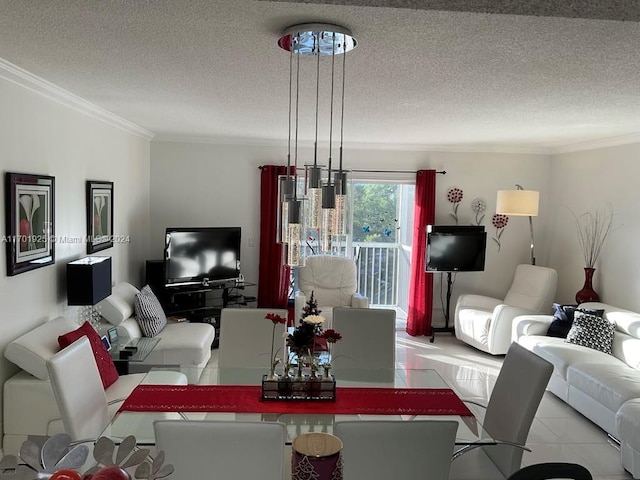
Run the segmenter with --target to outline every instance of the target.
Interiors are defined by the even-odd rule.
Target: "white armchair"
[[[316,255],[307,258],[305,266],[298,269],[298,289],[295,295],[295,321],[297,322],[301,317],[303,309],[310,297],[312,292],[328,325],[332,324],[332,312],[334,307],[369,308],[369,299],[357,293],[357,275],[355,262],[351,259],[343,256],[325,255]]]
[[[517,267],[512,284],[504,300],[473,294],[463,294],[459,296],[456,306],[454,320],[456,337],[470,345],[478,349],[494,355],[502,355],[506,353],[512,340],[512,329],[513,319],[519,315],[536,314],[545,314],[550,312],[556,291],[557,283],[557,272],[551,268],[522,264]]]

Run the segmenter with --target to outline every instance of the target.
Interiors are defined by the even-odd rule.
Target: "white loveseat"
[[[581,308],[604,309],[606,318],[616,324],[611,355],[589,348],[569,343],[563,338],[545,336],[554,317],[549,315],[523,315],[514,319],[513,340],[554,364],[554,371],[548,385],[550,391],[600,427],[620,442],[622,466],[636,478],[640,477],[640,314],[601,303],[591,302],[580,305]]]
[[[478,349],[493,355],[506,355],[511,342],[513,321],[517,316],[527,314],[542,314],[549,311],[556,291],[557,281],[557,272],[551,268],[525,264],[517,265],[512,284],[504,299],[500,299],[474,294],[463,294],[458,297],[454,315],[454,331],[457,338]]]
[[[47,362],[59,349],[58,336],[79,328],[75,319],[57,317],[42,324],[9,343],[4,352],[6,358],[22,369],[5,382],[3,390],[3,412],[4,428],[2,445],[4,454],[16,454],[28,435],[38,435],[49,436],[64,430],[47,371]],[[148,365],[206,365],[211,355],[211,347],[215,334],[214,326],[198,323],[171,323],[160,332],[160,341],[144,363]],[[137,289],[129,284],[119,284],[114,287],[112,295],[103,304],[102,309],[117,326],[121,338],[141,336],[141,332],[133,315],[133,301]],[[105,390],[108,402],[126,398],[144,377],[144,373],[121,376]],[[186,383],[187,377],[178,373],[175,378],[163,377],[163,383]],[[110,415],[114,415],[121,403],[110,404]]]

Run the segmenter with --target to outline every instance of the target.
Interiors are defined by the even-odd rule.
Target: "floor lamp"
[[[528,216],[529,220],[531,241],[530,247],[531,251],[531,264],[535,265],[533,226],[532,219],[533,216],[538,216],[539,200],[539,192],[531,190],[524,190],[521,185],[516,184],[516,190],[499,190],[497,193],[496,213],[511,216]]]

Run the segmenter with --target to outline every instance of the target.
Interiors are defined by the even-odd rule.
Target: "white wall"
[[[164,228],[171,226],[241,226],[243,238],[242,253],[242,270],[247,280],[254,281],[258,279],[260,164],[287,164],[285,147],[270,147],[162,142],[153,141],[151,147],[151,253],[153,258],[162,258]],[[529,226],[527,217],[512,217],[502,236],[500,253],[492,240],[496,230],[491,226],[497,190],[515,188],[516,183],[541,192],[540,218],[534,220],[535,236],[541,239],[547,234],[542,220],[548,214],[547,192],[549,157],[545,155],[431,152],[388,150],[345,149],[345,167],[355,169],[413,171],[432,168],[446,170],[447,175],[437,175],[436,222],[444,224],[454,223],[449,214],[452,205],[446,201],[446,189],[453,184],[463,189],[464,198],[458,211],[460,224],[471,222],[474,217],[470,207],[472,198],[482,196],[487,202],[487,213],[483,222],[488,232],[486,272],[458,274],[454,290],[453,304],[459,293],[470,291],[493,295],[503,295],[510,284],[517,263],[529,263]],[[312,162],[312,149],[303,147],[299,152],[299,165]],[[547,253],[541,241],[536,251],[537,263],[544,266],[547,261]],[[434,309],[436,322],[444,318],[437,298]],[[327,151],[320,149],[319,158],[327,158]],[[249,247],[249,238],[256,239],[256,247]],[[439,295],[439,284],[435,283],[436,296]]]
[[[147,257],[149,217],[149,142],[80,113],[13,83],[0,79],[0,154],[3,171],[50,175],[55,177],[55,232],[57,236],[86,236],[85,180],[106,180],[114,182],[114,234],[130,235],[130,244],[118,244],[97,254],[111,256],[113,264],[113,279],[140,283],[142,260]],[[59,315],[75,315],[75,311],[66,307],[65,266],[70,260],[84,256],[86,252],[86,244],[57,243],[55,247],[56,263],[12,277],[6,277],[6,248],[0,248],[0,352],[13,339],[44,321]],[[17,371],[15,365],[0,357],[0,383]],[[0,188],[4,206],[4,180]],[[5,206],[0,210],[4,227]]]
[[[556,300],[566,303],[574,303],[575,293],[581,289],[584,281],[584,262],[578,242],[574,219],[570,210],[578,214],[600,208],[606,208],[609,203],[614,211],[614,230],[610,235],[597,262],[594,287],[603,302],[640,312],[640,252],[637,240],[640,236],[640,192],[638,188],[640,144],[633,144],[586,151],[560,154],[553,157],[550,179],[550,201],[555,208],[550,212],[548,246],[550,263],[558,270],[560,281]]]

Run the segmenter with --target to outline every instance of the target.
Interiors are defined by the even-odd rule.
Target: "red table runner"
[[[176,386],[164,385],[138,385],[121,407],[120,411],[187,412],[277,413],[284,414],[369,414],[392,415],[451,415],[472,416],[471,412],[451,389],[433,388],[371,388],[337,387],[335,401],[310,400],[304,401],[261,400],[261,386],[197,385]]]

